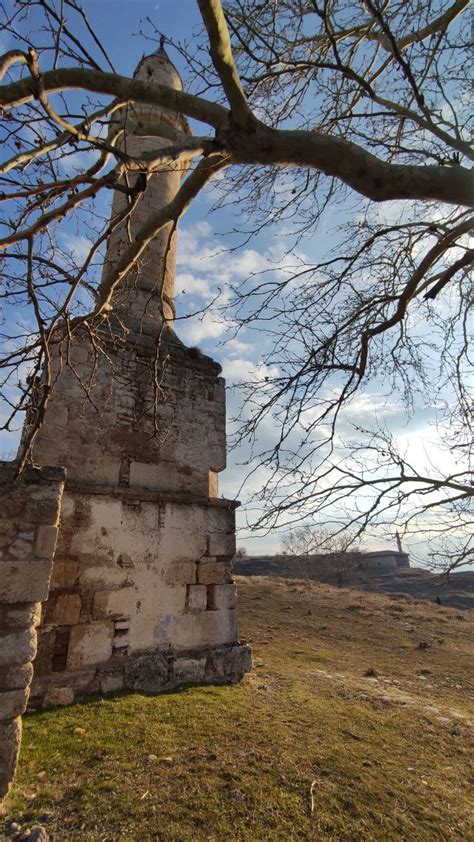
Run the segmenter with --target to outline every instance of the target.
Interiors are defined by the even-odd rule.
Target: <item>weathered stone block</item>
[[[44,695],[45,688],[54,687],[64,687],[66,686],[72,690],[76,699],[79,696],[86,695],[99,692],[99,674],[95,667],[61,674],[55,674],[54,678],[48,677],[44,679],[43,690]],[[36,680],[34,677],[32,689],[36,689]],[[37,684],[41,685],[41,676]]]
[[[207,460],[216,472],[222,472],[226,467],[227,461],[226,454],[225,439],[223,434],[217,436],[214,442],[210,443],[207,454]]]
[[[16,632],[0,636],[0,666],[7,665],[24,664],[33,660],[36,653],[36,631],[31,628],[26,630]]]
[[[56,512],[58,508],[58,502],[57,495],[53,493],[50,485],[46,483],[42,484],[31,485],[27,493],[28,499],[31,501],[42,502],[46,501],[56,504]]]
[[[72,357],[72,361],[75,363],[84,363],[88,360],[91,353],[93,354],[92,350],[89,346],[81,345],[77,342],[72,344],[72,349],[71,353]]]
[[[8,691],[0,692],[0,721],[10,720],[22,715],[26,708],[29,695],[29,688],[24,688]]]
[[[32,561],[25,560],[12,562],[6,561],[0,561],[0,601],[9,603],[22,602],[41,602],[47,599],[51,569],[51,561],[45,559]]]
[[[176,682],[181,683],[188,683],[199,682],[204,680],[206,664],[206,657],[197,659],[185,658],[180,658],[175,661],[173,665],[173,677]]]
[[[28,559],[32,556],[33,548],[33,540],[28,540],[18,537],[8,546],[8,555],[15,560],[24,560]]]
[[[124,677],[124,686],[129,689],[141,690],[147,692],[158,692],[164,689],[168,683],[169,677],[169,666],[168,662],[161,653],[155,652],[136,657],[133,661],[128,663],[125,668]]]
[[[236,588],[235,584],[217,584],[212,587],[212,607],[215,609],[234,609],[236,606]]]
[[[164,582],[169,585],[191,584],[196,582],[196,562],[193,560],[183,559],[179,559],[173,562],[164,570]]]
[[[120,617],[128,617],[136,612],[137,593],[135,587],[129,587],[111,591],[108,590],[96,592],[94,596],[93,609],[93,615],[95,619],[112,619]]]
[[[35,524],[50,523],[56,523],[58,512],[58,503],[56,499],[48,499],[46,496],[45,499],[39,500],[28,500],[26,505],[25,514],[25,520]]]
[[[95,589],[99,587],[106,588],[121,588],[127,584],[128,576],[127,567],[122,567],[103,564],[96,566],[80,563],[79,583],[83,586],[89,586]]]
[[[43,624],[48,625],[52,622],[52,618],[53,616],[56,603],[56,598],[50,591],[48,598],[42,605],[42,616]]]
[[[190,505],[188,506],[167,504],[166,509],[166,516],[164,528],[160,532],[159,554],[161,558],[192,559],[198,558],[206,553],[207,539],[205,527],[206,519],[205,512],[202,507]],[[206,477],[206,497],[208,489],[208,481]]]
[[[100,691],[105,694],[110,693],[118,692],[123,689],[124,683],[124,677],[122,672],[118,673],[102,673],[99,680],[100,682]]]
[[[52,686],[47,689],[43,699],[43,707],[46,708],[61,706],[66,706],[72,704],[74,700],[74,692],[71,687],[64,687]]]
[[[0,667],[0,690],[17,690],[29,687],[33,676],[33,667],[31,663],[26,664]]]
[[[67,669],[74,669],[108,660],[112,653],[112,649],[114,629],[113,623],[109,622],[102,622],[76,626],[72,628],[68,651],[67,664]]]
[[[134,652],[153,651],[160,642],[156,629],[157,623],[167,626],[174,616],[180,616],[185,612],[186,604],[186,585],[165,586],[149,569],[142,577],[136,579],[136,585],[140,596],[139,605],[135,614],[130,621],[130,631],[127,639],[130,646],[130,653]]]
[[[38,635],[38,651],[34,663],[34,669],[35,675],[44,674],[49,674],[52,670],[56,636],[56,630],[42,627],[39,628]]]
[[[209,554],[212,556],[218,556],[223,555],[230,556],[234,556],[236,551],[235,536],[234,532],[225,533],[221,532],[210,533],[209,540]]]
[[[42,524],[37,527],[35,546],[35,557],[53,559],[58,533],[58,528],[54,526]]]
[[[81,598],[79,594],[62,594],[57,597],[55,606],[52,615],[51,622],[56,625],[63,626],[76,625],[79,621],[81,610]]]
[[[2,499],[2,513],[5,518],[19,518],[25,506],[25,500],[12,496],[12,499]]]
[[[166,618],[157,626],[156,637],[161,646],[171,646],[176,650],[193,649],[235,642],[237,635],[236,610],[216,610],[192,613],[190,612],[181,616],[172,616],[168,622]]]
[[[187,604],[189,611],[199,611],[206,610],[207,604],[207,589],[205,585],[188,585]]]
[[[78,562],[76,561],[54,559],[50,585],[51,590],[74,587],[76,585],[78,576]]]
[[[206,680],[211,681],[237,681],[241,679],[245,673],[251,671],[252,667],[252,657],[250,647],[244,644],[236,644],[232,646],[220,647],[216,647],[210,651],[208,655],[205,674]]]
[[[71,681],[71,686],[75,693],[75,695],[88,695],[99,692],[99,673],[95,670],[91,671],[82,671],[77,674],[72,673],[67,679]]]
[[[132,461],[130,465],[130,486],[138,488],[147,488],[173,490],[177,488],[176,466],[172,465],[165,466]]]
[[[0,800],[7,795],[14,777],[20,748],[21,736],[21,718],[8,722],[0,722]]]
[[[187,505],[175,503],[170,503],[166,505],[165,531],[172,535],[176,532],[200,536],[206,532],[208,514],[207,509],[197,504],[191,504]]]
[[[235,511],[220,507],[210,507],[207,516],[207,525],[209,533],[230,533],[234,531],[235,527]]]
[[[0,548],[6,547],[13,542],[16,536],[17,536],[18,528],[16,524],[8,520],[2,518],[0,521]],[[2,511],[4,504],[4,500],[2,500]]]
[[[188,528],[188,524],[185,519],[181,528],[171,529],[166,528],[162,531],[160,536],[159,553],[161,558],[170,558],[195,560],[205,554],[207,546],[206,535],[203,531],[192,530]]]
[[[230,562],[221,562],[202,559],[197,566],[197,579],[198,583],[207,585],[210,584],[226,584],[232,582],[232,571]]]
[[[30,626],[36,627],[39,623],[41,618],[41,603],[35,602],[33,603],[22,603],[10,604],[6,603],[0,606],[0,626],[11,628],[24,628]],[[0,574],[2,569],[0,565]]]

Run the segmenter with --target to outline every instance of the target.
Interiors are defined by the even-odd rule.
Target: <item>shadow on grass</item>
[[[181,698],[193,692],[204,691],[205,695],[221,698],[223,689],[234,686],[236,684],[217,684],[202,683],[185,683],[170,689],[150,691],[131,689],[116,691],[105,694],[99,692],[82,697],[78,696],[72,704],[63,706],[56,706],[48,708],[29,709],[22,718],[27,722],[37,718],[61,712],[71,712],[77,709],[86,709],[94,706],[98,703],[113,702],[117,700],[137,697],[155,699]]]

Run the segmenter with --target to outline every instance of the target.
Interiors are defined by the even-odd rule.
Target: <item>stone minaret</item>
[[[172,323],[174,315],[173,301],[176,257],[176,234],[171,223],[160,230],[142,254],[137,268],[130,272],[114,298],[114,307],[126,327],[136,332],[155,334],[159,331],[163,315],[168,322]],[[111,220],[116,226],[109,238],[103,272],[103,282],[106,282],[118,259],[128,244],[136,238],[143,224],[149,221],[150,215],[173,199],[179,187],[180,181],[187,167],[181,162],[176,164],[167,163],[155,174],[146,176],[146,189],[140,195],[130,214],[117,223],[131,206],[134,189],[143,185],[144,175],[131,172],[121,186],[131,191],[131,196],[119,190],[114,191]],[[125,129],[120,147],[136,159],[172,144],[172,139],[166,139],[156,133],[162,126],[167,133],[190,134],[188,122],[182,115],[165,108],[134,103],[119,114],[118,123]],[[154,82],[182,91],[181,79],[162,46],[155,53],[142,59],[133,77],[141,81]]]
[[[66,467],[67,476],[49,598],[44,610],[32,692],[33,703],[48,705],[70,701],[76,696],[125,687],[148,690],[163,690],[185,681],[237,681],[250,666],[250,650],[237,642],[235,586],[232,581],[231,563],[235,548],[234,503],[217,497],[217,477],[226,462],[224,382],[218,364],[180,342],[172,328],[176,234],[168,225],[144,249],[137,269],[127,275],[115,292],[109,327],[101,331],[99,348],[84,331],[62,347],[56,361],[56,384],[33,453],[36,464]],[[109,239],[103,274],[104,283],[132,237],[139,236],[140,226],[176,194],[182,173],[177,165],[169,165],[150,176],[127,220],[117,221],[131,198],[120,188],[114,193],[111,216],[115,228]],[[170,142],[170,131],[189,132],[185,119],[163,108],[138,106],[117,117],[124,121],[123,147],[137,158]],[[180,78],[163,49],[139,62],[136,77],[181,88]],[[166,137],[142,136],[150,124],[164,124]],[[127,186],[133,189],[140,178],[141,174],[130,176]]]

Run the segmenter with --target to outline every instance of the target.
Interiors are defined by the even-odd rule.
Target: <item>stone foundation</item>
[[[35,705],[53,705],[72,701],[77,696],[123,689],[169,689],[183,682],[238,680],[249,667],[250,653],[237,642],[236,589],[232,579],[232,559],[234,551],[234,505],[228,501],[118,487],[76,487],[69,481],[63,496],[61,524],[49,594],[44,606],[32,692]],[[151,680],[149,663],[162,664],[156,676]],[[143,664],[147,686],[140,681]]]
[[[123,658],[113,658],[92,668],[35,677],[29,704],[32,708],[68,705],[84,696],[115,693],[124,690],[154,693],[172,690],[184,684],[226,684],[238,682],[252,668],[250,648],[244,644],[231,643],[227,645],[202,648],[175,653],[158,651],[139,653]]]

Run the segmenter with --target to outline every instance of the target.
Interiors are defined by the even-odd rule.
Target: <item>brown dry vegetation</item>
[[[26,717],[21,762],[9,814],[24,828],[39,822],[48,827],[51,840],[247,840],[445,840],[471,838],[469,772],[472,708],[472,624],[471,614],[408,599],[403,600],[311,583],[255,577],[239,579],[241,637],[252,643],[256,669],[241,685],[232,687],[191,687],[159,696],[127,694]]]

